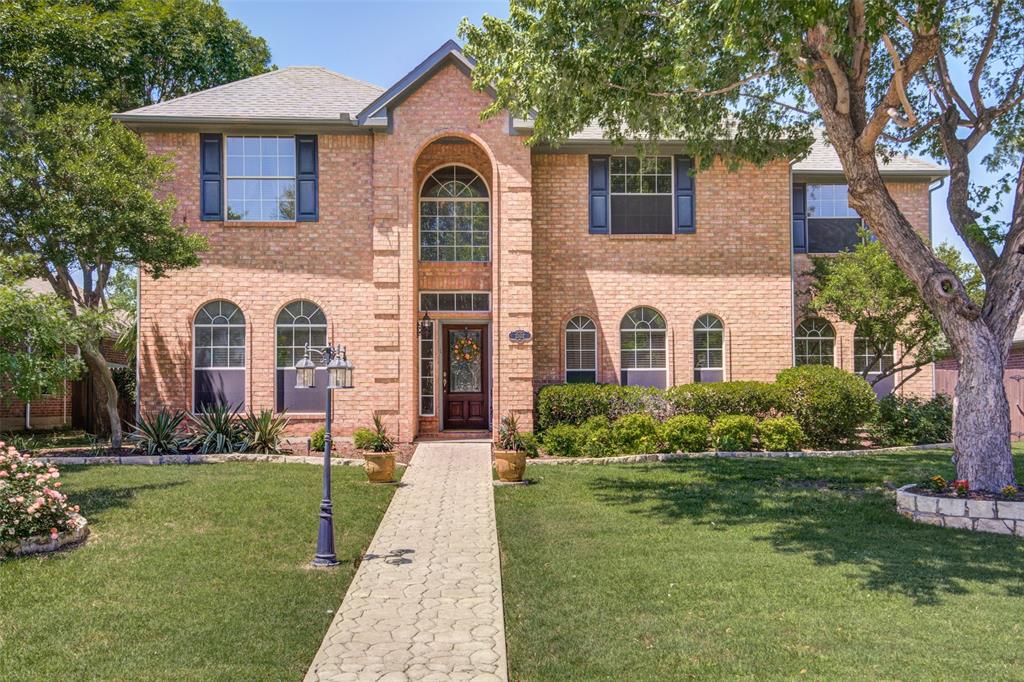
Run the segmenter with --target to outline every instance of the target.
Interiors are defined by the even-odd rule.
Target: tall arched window
[[[812,364],[829,365],[834,365],[835,330],[829,322],[819,317],[812,317],[803,321],[797,326],[794,339],[795,348],[794,353],[796,366]]]
[[[667,384],[667,329],[664,317],[651,307],[637,307],[627,313],[620,324],[620,352],[622,372],[622,384],[665,388]]]
[[[193,404],[195,412],[201,412],[213,406],[229,406],[240,410],[245,408],[245,322],[243,313],[235,304],[221,300],[208,303],[201,308],[195,317],[193,338],[194,394]]]
[[[868,330],[864,328],[863,323],[855,328],[854,345],[854,373],[863,376],[872,383],[877,395],[882,396],[892,392],[896,377],[890,375],[880,379],[880,375],[890,371],[894,365],[894,349],[891,343],[878,346],[870,336]]]
[[[472,170],[462,166],[448,165],[432,173],[423,186],[420,196],[420,257],[422,261],[488,262],[489,258],[489,207],[488,190],[483,180]]]
[[[279,312],[276,324],[276,403],[278,411],[304,412],[322,412],[326,406],[326,395],[325,391],[327,376],[325,369],[317,369],[315,387],[308,389],[296,389],[295,364],[304,356],[306,346],[323,347],[327,342],[327,320],[322,310],[313,302],[300,300],[291,303]],[[315,362],[320,363],[321,358],[314,353],[310,358]]]
[[[565,370],[567,383],[596,383],[596,326],[591,318],[584,316],[575,316],[567,324],[565,330]]]
[[[698,318],[694,325],[694,381],[698,383],[724,381],[724,325],[717,316],[706,314]]]

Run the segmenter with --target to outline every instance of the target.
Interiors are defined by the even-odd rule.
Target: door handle
[[[442,385],[443,391],[447,391],[448,379],[448,374],[446,370],[442,372]]]

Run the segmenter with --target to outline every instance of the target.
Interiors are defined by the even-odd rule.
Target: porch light
[[[304,389],[313,388],[315,384],[315,371],[316,367],[307,354],[297,362],[295,366],[296,376],[296,380],[295,389]]]
[[[430,337],[432,330],[432,321],[429,316],[429,312],[425,311],[424,314],[419,323],[417,331],[417,336],[423,338],[432,338]]]
[[[347,358],[346,348],[342,348],[340,354],[335,354],[327,364],[328,380],[328,389],[349,389],[354,387],[354,365]]]

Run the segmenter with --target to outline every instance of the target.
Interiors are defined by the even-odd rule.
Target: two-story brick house
[[[152,151],[170,155],[177,167],[171,190],[178,200],[178,218],[210,239],[201,267],[140,283],[140,401],[143,414],[166,408],[197,409],[214,401],[289,412],[295,432],[309,431],[322,417],[324,391],[295,389],[294,366],[307,344],[343,343],[357,369],[356,388],[335,394],[335,417],[344,433],[369,421],[371,411],[381,410],[402,441],[429,434],[484,431],[510,410],[529,428],[536,389],[551,382],[594,381],[663,386],[694,381],[767,380],[796,362],[827,362],[852,370],[860,361],[854,330],[802,315],[798,292],[808,253],[839,250],[856,238],[857,217],[848,208],[836,155],[820,140],[808,158],[729,170],[720,165],[692,177],[685,146],[668,142],[642,161],[631,148],[613,147],[597,129],[586,129],[558,148],[525,145],[531,122],[500,116],[479,120],[491,96],[471,90],[470,63],[450,41],[388,90],[315,67],[291,67],[116,116],[144,136]],[[883,168],[893,194],[924,236],[930,233],[929,187],[946,172],[930,163],[906,157]],[[903,390],[932,394],[931,368],[908,381]]]

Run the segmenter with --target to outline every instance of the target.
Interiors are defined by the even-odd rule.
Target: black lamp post
[[[320,567],[331,567],[339,564],[335,553],[331,493],[331,465],[330,460],[332,449],[331,424],[332,412],[332,391],[336,389],[352,389],[354,365],[347,360],[345,347],[310,347],[307,343],[305,355],[296,365],[296,389],[307,389],[314,388],[316,366],[310,358],[310,353],[315,353],[325,359],[328,378],[326,390],[325,432],[323,471],[323,491],[319,515],[319,525],[316,554],[311,564]]]

